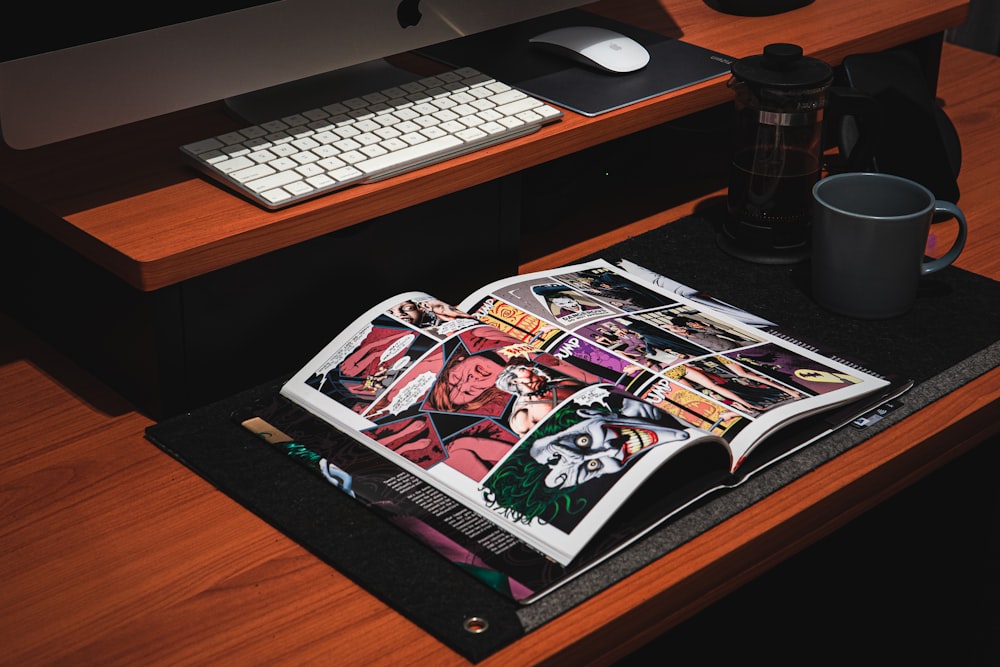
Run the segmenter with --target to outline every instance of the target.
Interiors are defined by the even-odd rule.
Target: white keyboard
[[[371,182],[530,133],[564,115],[559,109],[470,68],[462,68],[353,98],[182,146],[180,150],[208,175],[267,209],[275,210],[352,185]]]

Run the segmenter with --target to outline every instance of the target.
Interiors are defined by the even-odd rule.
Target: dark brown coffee
[[[732,219],[725,224],[726,232],[736,241],[749,247],[764,249],[771,248],[778,249],[802,247],[808,242],[812,200],[811,188],[819,179],[819,164],[813,156],[803,151],[784,149],[780,162],[758,160],[754,162],[754,151],[746,151],[735,156],[731,167],[728,197],[728,209]],[[755,152],[758,157],[768,152],[764,149]]]

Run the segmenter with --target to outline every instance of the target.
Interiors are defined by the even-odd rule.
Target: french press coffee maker
[[[736,120],[727,203],[728,215],[722,226],[719,241],[722,248],[735,256],[758,263],[781,264],[795,263],[807,257],[812,205],[811,190],[819,178],[822,161],[822,123],[827,94],[833,79],[833,68],[819,60],[803,56],[802,48],[794,44],[776,43],[765,46],[762,53],[733,62],[729,84],[735,95]]]

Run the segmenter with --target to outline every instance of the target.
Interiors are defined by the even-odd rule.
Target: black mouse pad
[[[583,11],[570,10],[421,49],[419,53],[454,67],[468,66],[544,100],[587,116],[595,116],[637,102],[729,73],[733,59],[723,54]],[[529,42],[530,38],[552,29],[578,25],[587,25],[611,29],[633,39],[644,46],[650,54],[650,62],[644,69],[627,74],[603,73],[540,49]]]

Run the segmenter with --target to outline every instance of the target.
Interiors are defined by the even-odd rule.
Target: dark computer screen
[[[17,21],[7,21],[0,72],[0,130],[9,147],[28,149],[343,68],[584,4],[584,0],[295,0],[211,2],[197,8],[166,0],[135,7],[118,4],[77,3],[55,9],[44,5],[26,7]]]

